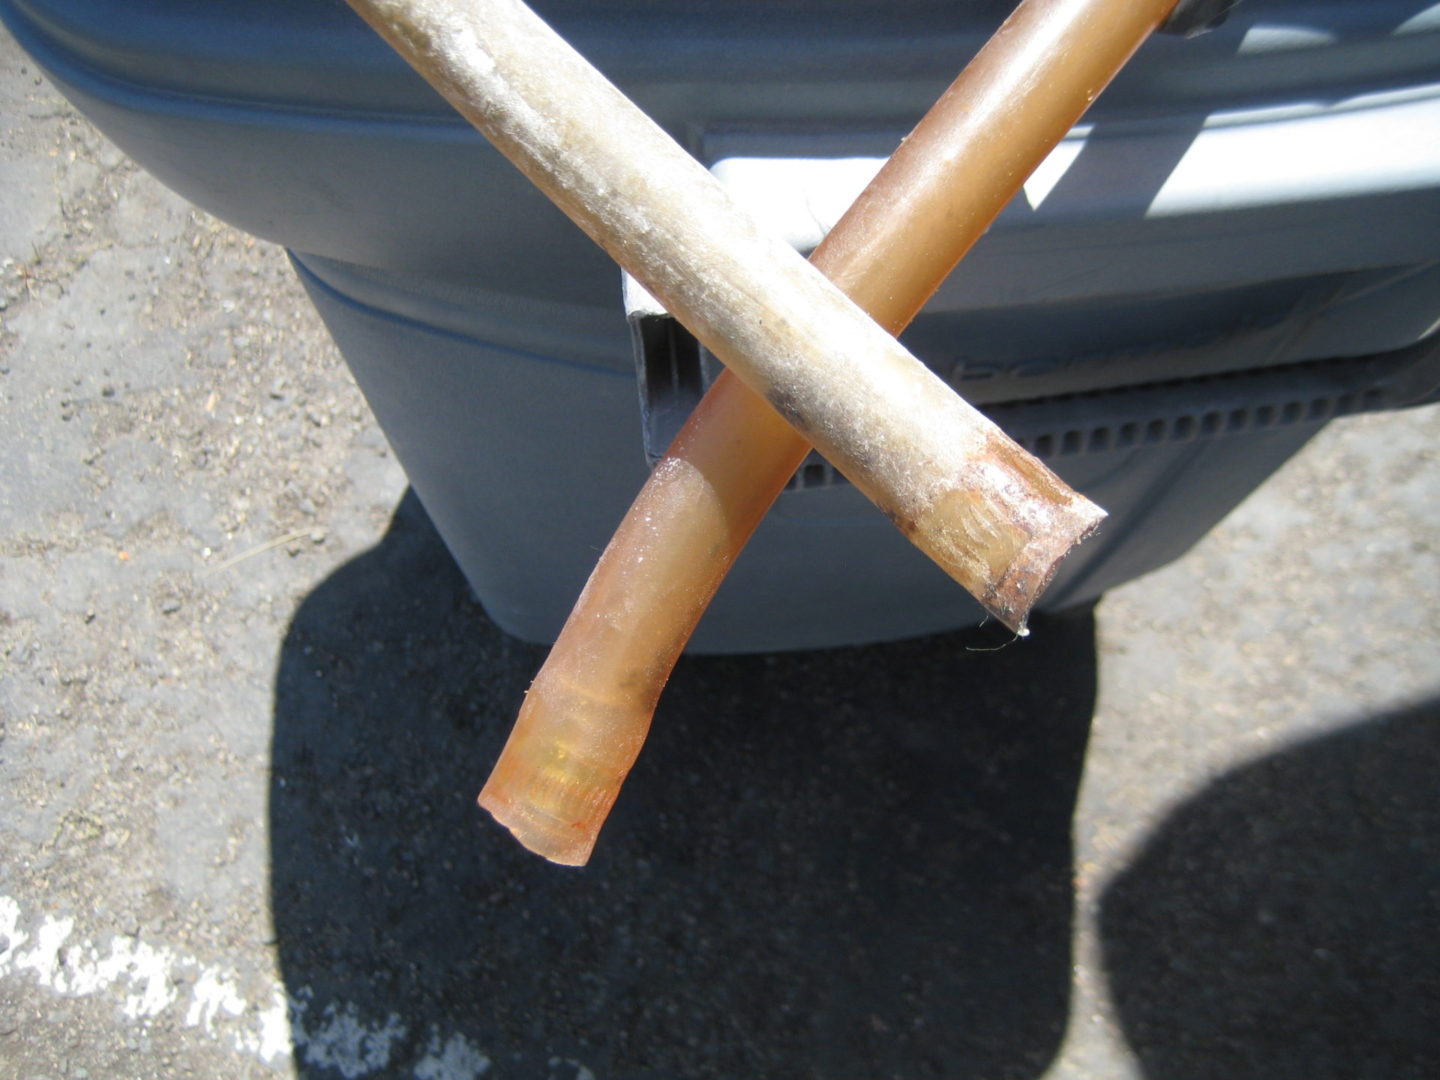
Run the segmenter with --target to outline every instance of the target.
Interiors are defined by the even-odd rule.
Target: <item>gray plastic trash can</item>
[[[1112,514],[1103,531],[1067,564],[1041,606],[1076,605],[1180,555],[1333,416],[1434,399],[1440,365],[1440,18],[1418,0],[1246,0],[1220,30],[1196,39],[1154,38],[1046,163],[905,336],[911,349]],[[550,640],[669,431],[713,372],[709,358],[653,317],[637,318],[638,374],[618,270],[336,0],[0,0],[0,16],[56,83],[114,142],[182,195],[238,226],[285,245],[438,529],[496,622],[525,639]],[[795,245],[809,247],[1009,10],[1009,3],[554,0],[536,8]],[[822,461],[804,466],[737,565],[693,641],[702,652],[814,647],[896,638],[976,622],[982,613]]]

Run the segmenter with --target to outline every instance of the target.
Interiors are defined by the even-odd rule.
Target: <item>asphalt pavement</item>
[[[519,850],[473,803],[543,649],[507,638],[470,597],[283,256],[171,196],[92,130],[0,35],[0,1078],[375,1076],[438,1078],[936,1077],[966,1078],[1436,1077],[1440,1058],[1440,407],[1335,421],[1188,555],[1084,610],[1037,621],[1031,639],[1005,647],[984,629],[867,648],[683,661],[590,868],[554,868]]]

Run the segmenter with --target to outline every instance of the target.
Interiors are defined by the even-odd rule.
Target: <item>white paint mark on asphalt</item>
[[[175,1001],[176,993],[168,980],[174,957],[166,950],[159,950],[128,938],[116,937],[108,954],[103,957],[88,942],[64,948],[74,929],[74,919],[44,917],[34,935],[34,947],[24,952],[21,947],[33,937],[20,928],[20,906],[10,897],[0,897],[0,934],[6,935],[6,949],[0,953],[0,975],[24,971],[33,972],[37,983],[62,995],[85,996],[124,982],[128,988],[121,1006],[126,1016],[134,1020],[155,1016]]]
[[[237,1049],[254,1055],[267,1062],[292,1058],[293,1052],[290,997],[280,988],[273,985],[270,989],[271,1001],[268,1007],[258,1010],[256,1021],[249,1029],[242,1031],[236,1041]]]
[[[490,1070],[490,1059],[471,1044],[461,1035],[455,1034],[442,1044],[440,1033],[432,1028],[425,1056],[417,1063],[413,1073],[415,1080],[476,1080]]]
[[[123,1001],[122,1010],[130,1019],[143,1019],[157,1016],[177,1000],[178,992],[171,980],[179,959],[170,950],[155,947],[131,937],[115,936],[111,941],[109,953],[103,956],[93,944],[84,942],[65,949],[61,971],[57,973],[53,987],[58,993],[82,996],[96,993],[124,981],[130,988]]]
[[[312,1065],[332,1067],[350,1080],[382,1073],[394,1075],[391,1059],[395,1044],[407,1034],[401,1019],[393,1014],[378,1022],[363,1016],[353,1004],[328,1004],[310,1021],[305,1017],[312,1007],[312,994],[306,987],[290,997],[278,983],[269,986],[269,1003],[257,1007],[242,996],[234,972],[126,935],[113,935],[103,947],[89,940],[70,941],[76,928],[74,918],[28,917],[14,897],[0,895],[0,979],[30,975],[39,986],[65,997],[109,996],[127,1019],[144,1024],[178,1005],[177,1020],[222,1044],[279,1068],[301,1057]],[[490,1070],[490,1058],[458,1032],[447,1039],[432,1027],[424,1051],[410,1074],[417,1080],[476,1080]]]
[[[305,1025],[304,1016],[311,1006],[311,995],[303,990],[292,999],[292,1024],[295,1028],[297,1049],[300,1045],[299,1030],[307,1031],[303,1041],[305,1060],[312,1065],[333,1068],[348,1080],[366,1076],[389,1065],[392,1044],[407,1033],[398,1016],[391,1014],[381,1026],[367,1023],[353,1004],[325,1005],[314,1028]]]
[[[217,1015],[222,1011],[233,1017],[239,1017],[246,1009],[246,1003],[240,996],[233,982],[224,978],[212,969],[205,969],[193,987],[193,999],[186,1014],[186,1025],[192,1027],[198,1026],[203,1028],[207,1034],[215,1035],[214,1022]]]

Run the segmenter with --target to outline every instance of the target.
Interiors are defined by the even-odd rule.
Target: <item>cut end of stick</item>
[[[599,694],[548,662],[527,693],[515,727],[477,801],[527,849],[555,863],[579,867],[587,864],[601,829],[643,742],[651,721],[653,702],[628,700],[621,693]]]
[[[506,784],[497,784],[493,776],[476,801],[486,810],[528,850],[556,864],[579,867],[587,864],[596,842],[598,832],[573,823],[562,821],[528,803],[510,801],[499,792]]]
[[[1003,559],[992,574],[981,578],[975,573],[976,548],[956,546],[954,532],[937,521],[922,519],[909,538],[977,598],[988,612],[1019,636],[1028,636],[1027,621],[1031,609],[1053,579],[1062,562],[1078,544],[1093,533],[1105,516],[1104,512],[1084,499],[1073,513],[1066,514],[1059,527],[1025,536],[1005,536],[1005,543],[990,547],[984,554]]]
[[[1020,637],[1028,636],[1027,619],[1033,606],[1048,587],[1065,558],[1082,542],[1094,533],[1106,516],[1105,512],[1087,500],[1080,499],[1063,532],[1048,532],[1032,537],[983,601],[985,607]]]
[[[911,540],[983,604],[987,611],[1018,635],[1025,637],[1027,616],[1070,552],[1095,531],[1106,515],[1102,509],[1067,486],[1044,465],[997,432],[968,482],[939,493],[913,521],[899,523]]]

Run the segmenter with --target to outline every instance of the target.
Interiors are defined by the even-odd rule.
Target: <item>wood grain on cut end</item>
[[[1106,514],[1002,433],[996,433],[977,460],[985,460],[987,476],[937,493],[921,513],[901,525],[911,540],[982,603],[989,612],[1017,633],[1024,634],[1028,614],[1070,552],[1096,529]]]
[[[937,497],[906,531],[910,539],[974,596],[983,600],[995,582],[1000,580],[1028,541],[1029,532],[1005,515],[1003,507],[985,490],[960,488],[948,491]]]
[[[1025,634],[1028,616],[1035,603],[1048,587],[1063,562],[1079,544],[1094,533],[1107,514],[1088,500],[1077,497],[1076,503],[1060,515],[1053,528],[1039,532],[1032,537],[988,594],[984,602],[987,609],[1018,634]]]

